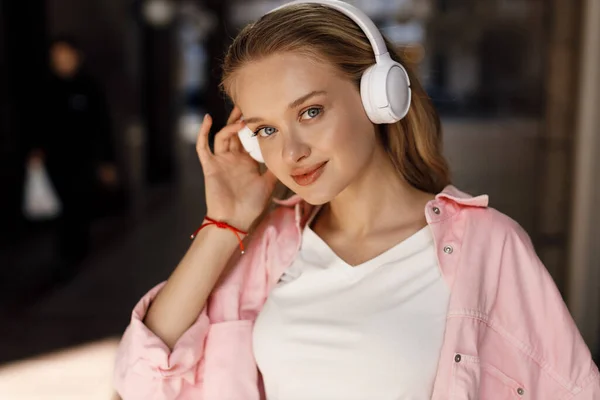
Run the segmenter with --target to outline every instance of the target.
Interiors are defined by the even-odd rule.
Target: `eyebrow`
[[[295,100],[288,105],[288,108],[291,109],[295,108],[302,104],[306,101],[313,97],[326,94],[327,92],[323,90],[315,90]],[[254,123],[262,121],[263,119],[259,117],[253,117],[249,118],[244,118],[245,123]]]

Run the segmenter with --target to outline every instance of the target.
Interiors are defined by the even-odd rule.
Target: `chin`
[[[300,196],[304,201],[314,206],[317,206],[325,204],[331,201],[337,196],[338,192],[334,190],[332,186],[322,185],[321,187],[317,186],[313,187],[298,187],[296,184],[293,191]]]
[[[322,197],[308,196],[300,195],[301,198],[307,203],[314,206],[319,206],[327,203],[332,200],[331,199],[330,197]]]

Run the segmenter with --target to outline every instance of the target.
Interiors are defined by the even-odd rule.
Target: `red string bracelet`
[[[221,221],[217,221],[207,216],[206,215],[205,220],[210,221],[201,225],[189,238],[193,240],[197,235],[200,230],[207,226],[211,225],[215,225],[221,229],[227,229],[233,232],[236,236],[238,240],[241,251],[241,254],[244,254],[244,246],[239,234],[247,235],[247,233],[232,226],[226,223]]]

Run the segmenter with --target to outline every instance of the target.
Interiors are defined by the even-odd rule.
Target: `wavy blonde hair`
[[[230,98],[234,74],[246,64],[277,53],[291,52],[304,55],[318,61],[330,63],[356,84],[359,90],[361,76],[366,69],[375,63],[374,53],[368,38],[356,23],[344,14],[327,6],[316,4],[300,4],[285,7],[268,14],[241,30],[230,46],[224,58],[221,88]],[[450,181],[449,167],[442,153],[442,133],[439,117],[430,99],[411,68],[402,58],[387,39],[386,44],[392,58],[405,66],[411,80],[412,102],[407,116],[397,123],[380,125],[378,130],[379,138],[396,170],[409,184],[418,189],[433,194],[440,192]],[[276,191],[278,196],[286,196],[285,189],[282,184]]]

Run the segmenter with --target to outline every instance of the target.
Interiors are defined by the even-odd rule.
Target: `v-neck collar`
[[[433,236],[428,225],[374,257],[359,264],[355,265],[351,265],[338,256],[332,248],[307,224],[304,229],[302,236],[301,254],[304,252],[302,247],[309,248],[308,252],[312,253],[318,257],[320,261],[334,267],[339,267],[348,268],[354,270],[368,268],[384,264],[391,261],[404,258],[422,249],[433,242]]]

